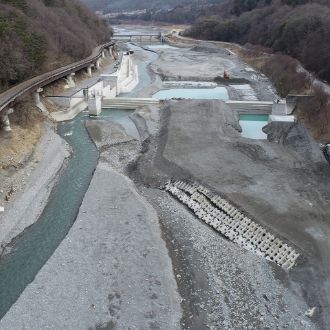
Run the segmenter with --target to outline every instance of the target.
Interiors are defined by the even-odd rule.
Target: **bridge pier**
[[[67,88],[74,88],[76,85],[74,79],[75,73],[72,73],[65,78],[65,79],[67,83],[66,89]]]
[[[92,67],[94,66],[90,65],[86,68],[86,72],[89,77],[92,77]]]
[[[97,70],[98,69],[100,68],[101,60],[100,58],[96,60],[98,61],[95,62],[95,66]]]
[[[41,101],[40,97],[40,93],[44,91],[43,90],[42,88],[37,88],[39,89],[35,92],[34,92],[33,96],[35,105],[42,113],[48,113],[48,112],[45,106]]]
[[[118,49],[116,45],[115,44],[112,48],[111,46],[111,54],[114,60],[118,60],[119,56],[119,54]]]
[[[0,127],[3,131],[10,132],[12,130],[10,124],[9,116],[8,115],[14,112],[14,109],[12,108],[7,109],[9,110],[3,110],[3,111],[0,115]]]
[[[88,98],[88,107],[89,115],[93,116],[97,116],[100,115],[102,108],[102,96],[100,95],[93,95]]]

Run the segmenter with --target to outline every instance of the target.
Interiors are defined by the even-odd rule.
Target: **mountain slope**
[[[91,12],[76,0],[0,0],[0,91],[38,74],[83,58],[88,56],[96,45],[109,40],[111,36],[111,30]]]
[[[186,6],[184,5],[199,6],[221,3],[224,0],[162,0],[82,0],[85,4],[94,10],[111,11],[147,9],[169,9],[178,6]]]
[[[329,0],[310,1],[300,0],[265,1],[261,0],[250,1],[248,0],[237,0],[230,3],[230,6],[225,6],[211,17],[205,17],[197,22],[186,34],[193,37],[223,41],[236,42],[243,44],[250,43],[265,46],[270,48],[275,52],[279,51],[294,57],[301,61],[307,69],[314,72],[323,79],[330,81],[330,9]],[[253,3],[253,6],[246,5]]]

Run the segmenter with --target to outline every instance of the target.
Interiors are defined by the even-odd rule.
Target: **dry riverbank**
[[[2,246],[6,245],[26,228],[34,223],[38,218],[42,211],[50,193],[56,181],[56,177],[63,165],[64,161],[69,155],[69,149],[66,143],[54,132],[54,128],[48,124],[44,124],[44,128],[42,131],[42,136],[36,148],[30,155],[23,168],[16,170],[12,174],[7,172],[6,180],[15,188],[15,195],[5,204],[5,211],[0,216],[0,241]]]

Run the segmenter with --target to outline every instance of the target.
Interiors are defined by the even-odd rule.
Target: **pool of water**
[[[163,99],[179,98],[188,99],[217,99],[225,101],[229,99],[228,93],[225,87],[217,87],[215,88],[176,88],[161,90],[154,94],[152,98]]]
[[[262,129],[268,122],[268,115],[250,115],[246,114],[248,115],[240,115],[239,118],[239,123],[242,129],[242,134],[241,132],[242,137],[253,139],[267,139],[267,135],[262,131]]]

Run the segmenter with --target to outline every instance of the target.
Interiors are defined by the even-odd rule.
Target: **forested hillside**
[[[219,3],[223,2],[223,0],[82,0],[84,3],[94,10],[100,10],[105,12],[112,11],[124,11],[144,9],[156,10],[161,9],[171,9],[178,6],[201,6]]]
[[[186,34],[193,37],[223,41],[236,42],[243,44],[249,43],[256,44],[271,48],[275,52],[279,51],[299,59],[307,69],[314,72],[320,77],[330,82],[330,0],[324,0],[315,1],[299,0],[235,0],[221,7],[211,16],[206,16],[199,20]]]
[[[88,56],[96,45],[109,40],[111,36],[111,30],[93,13],[76,0],[0,0],[0,91],[12,85],[43,72],[83,58]]]

